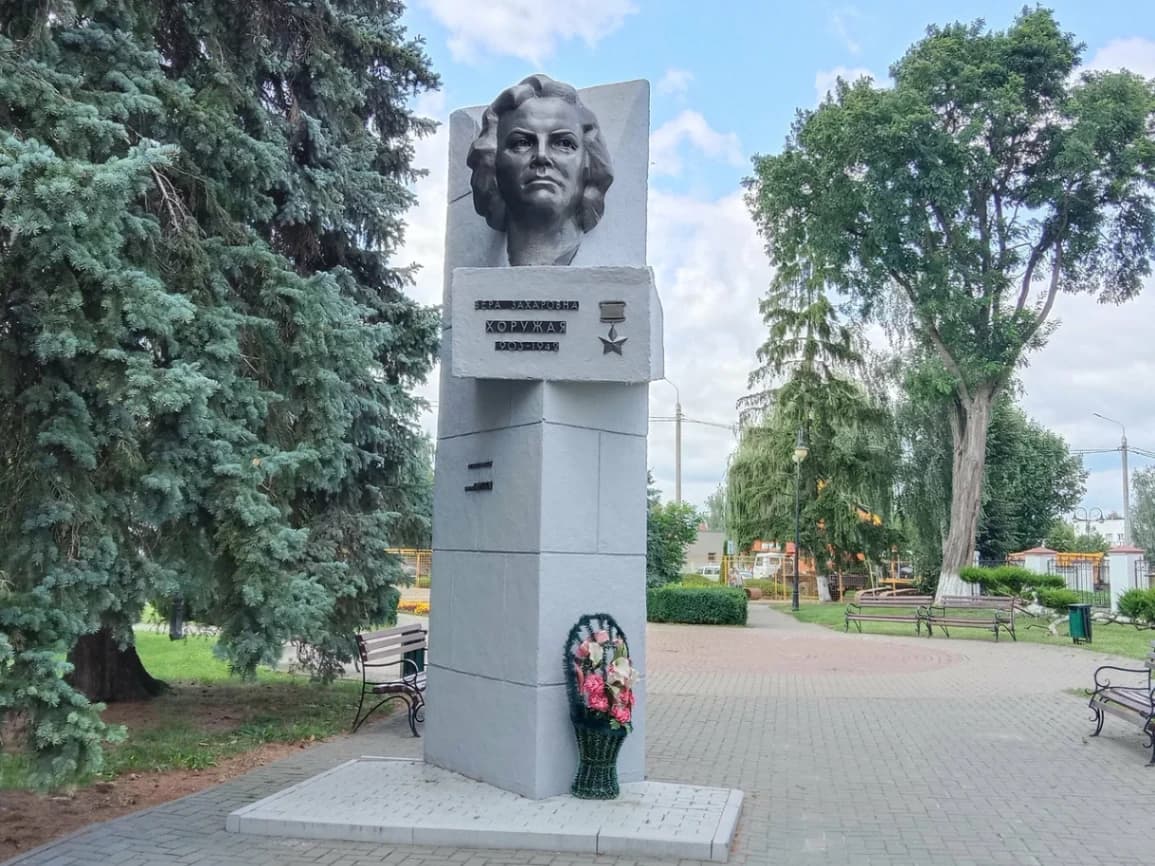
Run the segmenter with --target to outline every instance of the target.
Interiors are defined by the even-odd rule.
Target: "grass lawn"
[[[246,751],[266,743],[293,743],[324,739],[349,728],[359,695],[360,682],[338,681],[326,686],[309,682],[308,678],[261,669],[255,682],[243,682],[229,675],[227,664],[213,655],[214,638],[194,638],[173,642],[166,635],[138,629],[137,650],[148,672],[172,686],[172,692],[150,701],[109,705],[104,715],[107,722],[125,725],[128,734],[123,742],[107,746],[102,781],[130,772],[178,769],[202,769],[214,765],[218,759]],[[0,754],[0,788],[26,788],[26,757],[14,752]]]
[[[1093,623],[1092,631],[1093,643],[1078,645],[1086,649],[1133,658],[1145,658],[1151,650],[1151,644],[1155,637],[1155,631],[1137,629],[1128,625]],[[1052,636],[1045,627],[1047,620],[1018,613],[1015,618],[1017,640],[1051,645],[1073,646],[1064,622],[1057,627],[1058,636]],[[803,604],[795,616],[801,621],[819,624],[842,631],[844,627],[845,602]],[[914,624],[879,622],[863,622],[862,633],[904,636],[915,636]],[[974,639],[992,641],[993,637],[989,631],[973,628],[952,629],[950,638],[941,638],[947,640]],[[1000,633],[1000,641],[1010,639],[1005,633]],[[941,639],[937,633],[931,640]]]

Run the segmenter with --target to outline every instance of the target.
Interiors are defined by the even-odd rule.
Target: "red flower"
[[[583,690],[589,699],[599,695],[604,697],[605,689],[605,685],[603,677],[600,674],[592,673],[585,678],[581,686],[582,692]]]
[[[596,694],[589,694],[587,698],[589,709],[600,712],[605,712],[609,711],[609,700],[604,691]]]
[[[624,707],[631,708],[634,706],[634,692],[630,689],[621,689],[618,694],[618,700]]]
[[[618,705],[610,709],[610,714],[614,720],[623,725],[628,724],[631,719],[631,712],[626,706]]]

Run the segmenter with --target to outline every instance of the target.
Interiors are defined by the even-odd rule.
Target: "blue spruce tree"
[[[99,768],[104,729],[93,701],[131,699],[159,691],[133,652],[131,628],[146,600],[179,596],[221,629],[221,646],[242,675],[278,658],[287,640],[308,642],[320,676],[329,675],[349,652],[349,634],[360,624],[389,618],[395,610],[400,566],[384,551],[411,527],[426,494],[428,450],[415,421],[420,406],[411,389],[431,370],[439,318],[405,296],[410,272],[391,263],[410,203],[412,140],[432,128],[409,109],[409,98],[438,84],[420,45],[399,27],[403,3],[366,0],[203,0],[4,0],[0,9],[0,582],[0,713],[21,712],[44,783]]]

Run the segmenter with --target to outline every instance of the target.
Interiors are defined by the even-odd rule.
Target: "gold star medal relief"
[[[601,322],[610,324],[608,337],[600,337],[603,347],[603,354],[615,353],[622,356],[622,347],[628,338],[624,337],[620,338],[617,336],[616,325],[625,321],[625,311],[626,303],[622,301],[601,301],[599,305]]]

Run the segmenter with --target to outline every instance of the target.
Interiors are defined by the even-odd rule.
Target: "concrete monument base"
[[[742,801],[741,791],[647,781],[623,784],[620,798],[608,801],[578,800],[567,795],[534,801],[418,760],[365,757],[345,763],[306,781],[229,814],[226,829],[239,833],[394,844],[577,852],[726,862]]]

